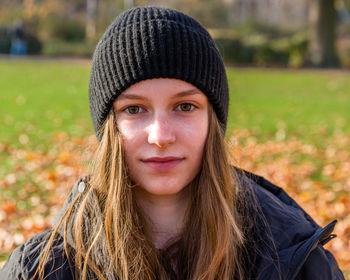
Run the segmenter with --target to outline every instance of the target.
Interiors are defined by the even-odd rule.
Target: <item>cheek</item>
[[[121,134],[125,140],[127,142],[135,137],[138,132],[138,130],[133,127],[135,126],[129,125],[131,124],[127,121],[123,121],[118,120],[118,129]]]
[[[200,145],[204,145],[205,142],[207,137],[208,131],[208,118],[205,113],[203,116],[199,118],[195,121],[190,123],[183,126],[183,131],[186,136],[190,139],[191,139],[190,143],[195,146]]]
[[[198,120],[198,121],[188,124],[184,124],[181,129],[181,132],[182,138],[189,151],[191,151],[192,158],[196,161],[200,163],[201,160],[208,133],[208,121],[207,116],[203,116],[203,117]]]
[[[121,135],[123,143],[123,147],[125,155],[128,165],[132,163],[129,161],[132,159],[135,154],[136,150],[136,148],[140,146],[143,138],[142,137],[142,130],[139,128],[131,125],[126,121],[122,121],[118,123],[118,129]]]
[[[136,144],[141,141],[144,140],[144,124],[141,122],[134,122],[126,120],[122,120],[118,122],[118,129],[124,140],[123,144],[127,146],[131,146]]]

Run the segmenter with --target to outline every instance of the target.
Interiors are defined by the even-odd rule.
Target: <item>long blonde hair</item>
[[[240,196],[241,184],[237,173],[230,166],[222,129],[212,108],[209,105],[209,130],[203,154],[202,165],[197,177],[186,187],[190,188],[190,201],[185,217],[183,231],[173,244],[163,251],[157,250],[146,237],[144,227],[147,218],[134,200],[133,184],[129,177],[123,154],[122,140],[117,128],[113,110],[109,115],[101,132],[102,138],[96,151],[92,171],[88,181],[89,189],[82,194],[78,194],[50,236],[35,275],[43,277],[45,264],[50,259],[50,251],[59,227],[64,224],[64,243],[65,253],[69,259],[77,279],[160,279],[238,279],[247,279],[241,257],[245,241],[245,230],[243,226],[242,209],[237,208],[245,207]],[[75,248],[71,248],[67,242],[68,231],[72,232]],[[169,265],[173,260],[176,265]],[[168,263],[167,258],[173,259]]]

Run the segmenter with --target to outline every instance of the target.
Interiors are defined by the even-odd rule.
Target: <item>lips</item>
[[[170,170],[179,164],[184,160],[184,158],[178,157],[169,156],[167,157],[152,157],[142,160],[143,163],[147,166],[158,171],[168,171]]]
[[[145,162],[166,162],[171,161],[184,159],[180,157],[166,156],[168,157],[152,157],[142,160]]]

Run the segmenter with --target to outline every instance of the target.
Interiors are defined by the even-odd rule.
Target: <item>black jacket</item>
[[[256,274],[255,279],[264,280],[284,279],[282,280],[315,279],[326,280],[337,279],[345,279],[332,254],[321,246],[336,236],[331,231],[333,231],[336,221],[332,222],[323,228],[317,225],[309,215],[292,199],[280,188],[261,177],[245,171],[245,182],[251,184],[259,204],[269,226],[278,254],[277,258],[259,258],[255,266]],[[34,236],[13,251],[0,273],[0,280],[30,279],[36,269],[50,230]],[[62,279],[67,280],[73,279],[69,264],[64,252],[62,239],[63,231],[62,226],[53,247],[54,257],[45,267],[46,280]],[[85,176],[77,181],[55,221],[59,220],[77,193],[79,183],[86,180]],[[68,233],[68,244],[74,248],[74,243]]]

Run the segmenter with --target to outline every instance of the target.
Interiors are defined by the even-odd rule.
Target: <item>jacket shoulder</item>
[[[34,273],[38,264],[40,252],[45,245],[44,241],[48,235],[50,231],[46,231],[36,235],[32,237],[23,244],[15,249],[11,254],[8,259],[4,266],[0,272],[0,279],[29,279],[30,275]]]
[[[270,232],[277,254],[277,259],[274,261],[262,258],[259,268],[260,277],[256,279],[344,279],[335,259],[331,253],[323,248],[323,245],[335,237],[332,233],[336,224],[336,220],[324,227],[320,227],[304,209],[297,204],[283,189],[270,182],[261,176],[236,168],[242,179],[243,187],[249,187],[253,192],[264,219]],[[276,274],[276,268],[280,271]],[[313,277],[318,274],[318,278]]]
[[[23,244],[15,249],[11,254],[0,272],[0,279],[14,280],[23,279],[23,280],[32,279],[38,266],[43,252],[50,236],[52,230],[47,230],[32,237]],[[73,279],[67,258],[64,252],[63,242],[61,237],[57,236],[54,241],[52,248],[50,251],[49,260],[45,266],[44,273],[46,279],[50,280],[67,279]]]
[[[48,241],[48,239],[51,234],[51,230],[47,230],[32,237],[25,242],[25,243],[18,247],[12,252],[4,266],[0,272],[0,279],[16,280],[21,279],[25,280],[30,279],[34,276],[39,263]],[[45,279],[51,280],[66,279],[73,279],[66,255],[65,256],[63,242],[61,237],[57,236],[54,240],[52,248],[50,251],[49,259],[44,270]]]
[[[254,193],[258,203],[270,228],[277,246],[280,250],[290,246],[293,243],[297,243],[312,235],[315,232],[321,228],[303,208],[296,203],[283,189],[275,185],[264,178],[255,174],[246,172],[248,182],[250,185]]]

